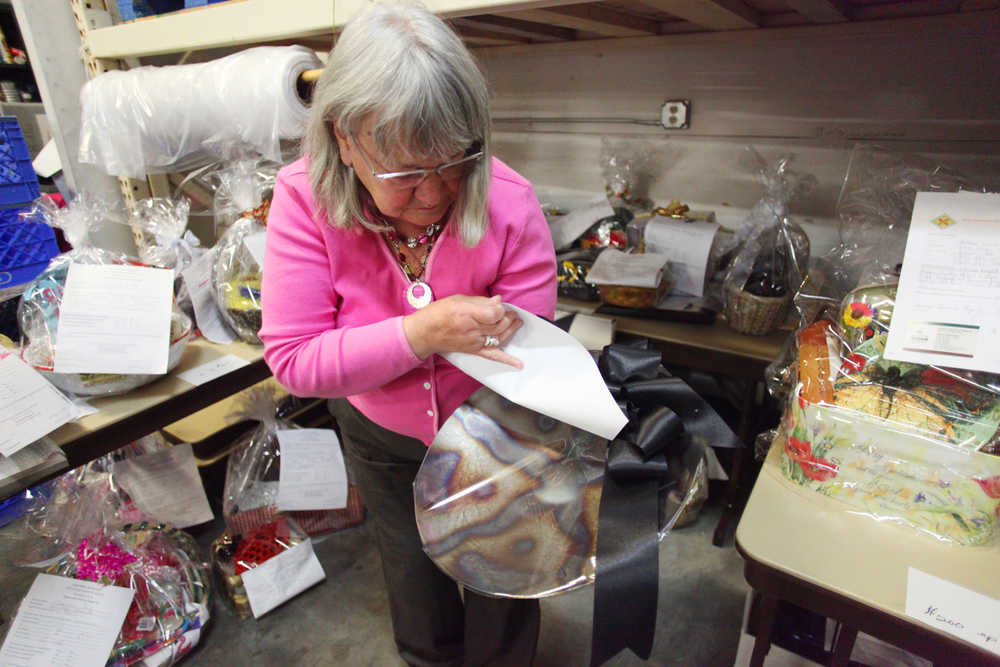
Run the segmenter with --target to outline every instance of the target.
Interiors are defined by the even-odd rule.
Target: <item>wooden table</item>
[[[780,330],[764,336],[753,336],[741,334],[731,329],[720,317],[711,324],[696,324],[610,315],[594,312],[599,304],[559,297],[558,308],[573,312],[580,312],[614,320],[616,333],[647,338],[662,352],[664,364],[684,367],[733,378],[749,381],[751,389],[743,393],[737,435],[750,448],[757,431],[757,416],[758,388],[763,381],[765,368],[778,357],[790,333]],[[713,544],[720,546],[725,542],[730,522],[737,515],[741,481],[751,460],[743,448],[735,449],[727,492],[726,507],[721,515],[713,536]]]
[[[942,665],[1000,665],[1000,657],[975,645],[912,620],[905,613],[908,567],[914,568],[995,599],[1000,599],[1000,545],[973,547],[940,542],[905,527],[877,522],[871,518],[845,511],[850,508],[810,491],[794,488],[784,482],[779,465],[781,445],[777,442],[771,449],[736,530],[736,547],[745,560],[745,579],[761,596],[763,631],[757,633],[751,665],[761,665],[770,647],[771,627],[779,598],[842,623],[835,639],[831,664],[846,665],[858,630],[860,630]]]
[[[94,398],[88,401],[98,412],[62,426],[48,436],[61,447],[71,468],[81,465],[197,411],[270,376],[270,372],[263,359],[263,347],[237,342],[227,345],[221,345],[199,338],[188,343],[179,365],[166,376],[122,395]],[[179,374],[228,354],[247,360],[249,364],[197,386],[180,379]]]

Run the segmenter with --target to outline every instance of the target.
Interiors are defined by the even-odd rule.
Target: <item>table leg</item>
[[[750,455],[752,461],[754,411],[756,404],[757,382],[750,382],[748,389],[744,394],[742,404],[740,408],[740,420],[737,434],[745,446],[734,450],[726,493],[726,505],[721,514],[714,533],[712,542],[714,546],[723,546],[727,536],[729,522],[736,516],[740,484],[740,479],[747,464],[746,456]]]
[[[759,624],[757,628],[752,655],[748,667],[761,667],[771,645],[771,639],[778,602],[777,598],[771,595],[761,593],[757,599]]]
[[[846,667],[849,663],[850,658],[856,639],[858,633],[857,629],[846,625],[842,623],[839,623],[835,634],[832,654],[830,662],[830,667]]]

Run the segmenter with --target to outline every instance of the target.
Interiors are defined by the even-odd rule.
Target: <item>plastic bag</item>
[[[213,293],[222,317],[242,341],[254,344],[262,344],[257,334],[262,324],[260,295],[261,281],[261,267],[249,244],[265,232],[271,193],[262,191],[263,183],[255,174],[255,161],[238,162],[220,174],[224,189],[220,188],[221,196],[217,194],[217,225],[221,214],[225,220],[239,206],[247,206],[225,231],[216,246],[213,268]],[[259,195],[265,199],[255,199]]]
[[[789,168],[791,157],[782,157],[773,164],[767,164],[760,155],[751,150],[752,159],[765,189],[763,197],[755,204],[743,225],[736,233],[734,240],[740,248],[729,264],[723,284],[722,297],[729,326],[740,332],[753,335],[762,335],[774,330],[783,322],[792,298],[808,273],[809,241],[804,231],[787,217],[789,202],[812,189],[816,183],[815,177],[795,172]]]
[[[18,307],[18,319],[21,335],[21,357],[59,389],[79,395],[108,395],[124,393],[162,376],[156,374],[58,373],[53,370],[61,299],[70,264],[131,264],[127,257],[90,245],[90,232],[108,222],[124,224],[124,214],[120,207],[81,195],[66,208],[58,209],[48,198],[40,198],[26,214],[31,219],[45,222],[62,230],[74,249],[52,259],[46,269],[27,286]],[[168,372],[179,363],[192,332],[192,321],[174,304],[171,316],[170,346],[168,356]]]
[[[234,536],[249,533],[272,520],[278,512],[277,507],[280,467],[280,447],[277,435],[279,430],[299,428],[294,423],[275,417],[276,404],[273,392],[266,389],[256,388],[250,390],[238,414],[233,415],[234,420],[250,419],[260,421],[258,428],[245,436],[229,456],[223,494],[223,516],[230,534]],[[360,497],[360,490],[351,483],[348,490],[348,506],[342,509],[284,512],[296,520],[308,535],[317,536],[359,524],[364,520],[364,510]]]
[[[206,176],[216,183],[213,204],[215,238],[221,238],[234,223],[244,217],[253,217],[266,222],[268,209],[279,164],[266,161],[261,157],[246,155],[227,163],[221,168],[212,172]]]
[[[238,617],[245,618],[251,616],[252,611],[242,578],[242,573],[252,569],[309,538],[301,527],[292,518],[282,515],[275,515],[268,521],[245,534],[224,533],[211,544],[211,555],[212,565],[221,589],[229,606]]]
[[[787,357],[768,368],[768,382],[773,394],[788,390],[785,412],[776,441],[782,446],[781,467],[785,477],[800,488],[811,489],[841,504],[844,508],[879,520],[908,526],[942,540],[969,545],[995,542],[1000,532],[1000,379],[996,375],[884,359],[883,352],[894,309],[899,269],[916,192],[923,190],[983,189],[944,165],[911,156],[893,155],[871,147],[856,149],[840,200],[841,244],[827,257],[832,277],[823,293],[802,293],[796,298],[821,304],[820,319],[803,321]]]
[[[200,247],[200,240],[187,229],[190,204],[187,199],[147,198],[137,202],[129,222],[137,236],[136,242],[140,261],[151,266],[175,269],[179,274],[206,250]]]
[[[81,114],[80,161],[101,166],[108,174],[143,179],[147,173],[184,171],[212,159],[232,157],[233,149],[251,149],[277,162],[282,161],[280,140],[302,137],[308,108],[297,92],[297,80],[302,71],[323,67],[314,52],[302,46],[251,48],[211,62],[165,67],[144,66],[124,71],[108,71],[87,82],[81,92]]]
[[[616,210],[625,209],[629,213],[623,221],[626,225],[636,213],[651,210],[654,204],[646,195],[653,166],[653,157],[645,143],[634,145],[625,141],[614,143],[605,136],[602,140],[599,161],[607,195],[612,208]]]

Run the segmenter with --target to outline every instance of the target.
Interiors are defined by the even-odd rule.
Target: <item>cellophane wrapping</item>
[[[588,432],[516,404],[483,387],[454,412],[439,431],[420,469],[414,487],[416,518],[425,551],[442,570],[465,587],[496,597],[537,598],[560,594],[595,582],[598,517],[609,441]],[[669,478],[659,491],[659,540],[663,540],[688,507],[701,501],[705,481],[703,448],[689,445],[683,452],[668,460]]]
[[[212,205],[216,238],[220,238],[235,222],[271,199],[275,180],[280,164],[252,154],[242,154],[205,175],[214,186],[215,192]],[[266,220],[266,208],[265,214],[255,216]]]
[[[729,263],[722,285],[721,297],[729,325],[741,333],[760,335],[768,333],[784,322],[793,296],[807,276],[810,251],[809,241],[804,231],[788,217],[790,203],[814,189],[816,181],[814,176],[797,172],[790,167],[792,157],[784,156],[771,163],[750,148],[747,154],[764,188],[764,194],[753,207],[732,241],[739,248]]]
[[[855,152],[840,203],[842,244],[829,257],[834,277],[822,294],[800,293],[796,299],[821,304],[821,308],[799,309],[803,313],[819,313],[814,321],[803,321],[788,355],[767,370],[771,392],[785,397],[786,409],[774,443],[782,447],[781,471],[791,483],[829,498],[832,506],[867,515],[879,521],[904,525],[942,540],[964,545],[995,543],[1000,527],[1000,380],[993,374],[888,360],[884,356],[886,338],[891,323],[906,234],[916,192],[976,189],[973,179],[964,179],[943,164],[929,163],[867,147]]]
[[[259,421],[259,427],[244,437],[229,455],[223,494],[223,515],[230,535],[237,536],[250,533],[274,519],[278,512],[277,506],[280,469],[280,444],[277,435],[278,431],[299,428],[295,423],[275,417],[276,403],[272,390],[255,388],[249,391],[235,418]],[[359,524],[363,521],[364,513],[358,488],[350,483],[348,493],[348,507],[341,509],[284,512],[296,520],[299,526],[310,536],[317,536]]]
[[[221,185],[216,197],[216,229],[224,229],[214,249],[215,254],[212,275],[213,294],[222,317],[242,341],[254,344],[262,344],[257,334],[262,324],[260,295],[262,268],[247,245],[247,238],[265,232],[270,203],[271,191],[265,189],[254,161],[243,160],[233,163],[217,174]]]
[[[140,261],[151,266],[175,269],[179,274],[206,250],[200,247],[200,240],[187,229],[191,203],[185,198],[174,199],[157,197],[143,199],[137,202],[130,216],[130,224],[137,238],[137,246]]]
[[[70,265],[75,263],[96,265],[133,264],[126,256],[94,246],[90,241],[90,233],[104,224],[113,223],[124,224],[125,218],[120,206],[82,195],[61,210],[47,198],[38,199],[25,215],[35,221],[44,222],[62,230],[74,249],[53,258],[45,269],[26,288],[18,308],[18,319],[20,330],[21,357],[59,389],[78,395],[110,395],[124,393],[160,377],[155,374],[57,373],[53,369],[62,295]],[[168,358],[168,372],[179,363],[192,331],[192,321],[174,304],[171,316],[170,348]]]
[[[158,523],[143,514],[115,480],[112,471],[114,461],[150,452],[167,446],[161,437],[149,436],[76,469],[40,487],[28,505],[23,520],[24,543],[16,551],[18,564],[41,569],[48,573],[129,588],[136,592],[106,665],[117,667],[140,664],[146,667],[164,667],[175,663],[198,643],[201,631],[210,619],[210,569],[191,536],[170,525]]]
[[[245,534],[225,532],[213,541],[211,548],[212,567],[229,608],[240,618],[251,617],[252,611],[242,578],[243,573],[256,567],[309,538],[305,531],[291,517],[284,515],[273,515],[270,519]]]

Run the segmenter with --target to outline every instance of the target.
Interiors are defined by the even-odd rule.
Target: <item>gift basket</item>
[[[739,248],[729,265],[722,285],[724,309],[729,326],[742,334],[763,335],[771,332],[784,322],[794,295],[807,276],[810,250],[808,238],[803,230],[787,218],[789,202],[812,190],[816,182],[815,177],[793,171],[789,166],[791,158],[783,157],[768,165],[761,156],[751,151],[752,160],[765,190],[763,197],[754,205],[742,227],[737,231],[735,241]]]
[[[66,474],[40,487],[30,502],[24,517],[28,539],[19,558],[20,564],[41,568],[47,573],[131,588],[135,594],[107,664],[115,666],[137,665],[160,667],[173,664],[199,642],[201,630],[210,619],[210,595],[209,564],[203,561],[196,544],[188,534],[169,525],[157,523],[144,516],[115,481],[110,470],[114,461],[163,447],[162,441],[144,439]]]
[[[229,456],[223,498],[223,515],[230,535],[245,535],[272,521],[278,513],[277,505],[280,467],[280,447],[277,435],[279,430],[299,428],[296,424],[275,417],[276,402],[273,392],[262,388],[255,388],[247,392],[246,398],[235,420],[257,420],[260,424],[254,431],[244,436]],[[351,483],[348,492],[347,508],[323,510],[307,510],[287,512],[309,536],[317,536],[360,524],[364,518],[364,508],[361,502],[360,490]]]
[[[655,308],[670,289],[672,283],[668,269],[668,258],[662,255],[649,253],[628,254],[613,248],[602,250],[584,280],[589,284],[597,286],[602,302],[628,308]]]
[[[896,298],[899,263],[916,191],[948,191],[964,184],[940,164],[921,165],[913,158],[904,158],[865,148],[854,155],[852,170],[868,171],[878,164],[877,179],[850,173],[840,203],[842,245],[833,251],[834,288],[821,295],[803,295],[825,304],[817,320],[804,323],[795,336],[796,344],[789,368],[769,368],[771,389],[789,388],[784,416],[774,443],[782,448],[780,470],[794,487],[819,493],[845,509],[912,528],[940,539],[968,546],[994,542],[1000,529],[1000,378],[989,373],[890,360],[884,354]]]
[[[27,286],[18,308],[18,318],[21,335],[21,357],[56,386],[65,391],[80,395],[108,395],[124,393],[161,377],[157,374],[59,373],[53,369],[58,331],[60,304],[70,264],[135,264],[124,256],[90,245],[89,232],[108,222],[123,223],[123,214],[114,206],[82,195],[65,208],[59,209],[47,198],[40,198],[26,214],[30,219],[43,221],[62,230],[73,249],[52,259],[45,270]],[[168,373],[179,363],[192,332],[192,321],[174,303],[171,315],[168,361]]]
[[[308,539],[304,530],[290,517],[283,515],[274,515],[271,519],[245,534],[225,532],[212,543],[211,556],[213,571],[229,605],[236,615],[242,618],[251,617],[252,611],[242,577],[243,573],[259,565]]]
[[[272,191],[259,176],[257,161],[236,161],[218,174],[221,185],[216,194],[216,228],[225,230],[217,242],[213,267],[213,294],[223,318],[241,340],[254,344],[262,344],[257,334],[262,324],[260,294],[262,268],[247,244],[248,238],[265,232]]]
[[[178,273],[182,271],[205,250],[201,248],[199,239],[187,229],[191,203],[184,197],[178,199],[158,198],[149,198],[138,201],[130,217],[130,225],[135,236],[140,261],[149,266],[175,269]]]

